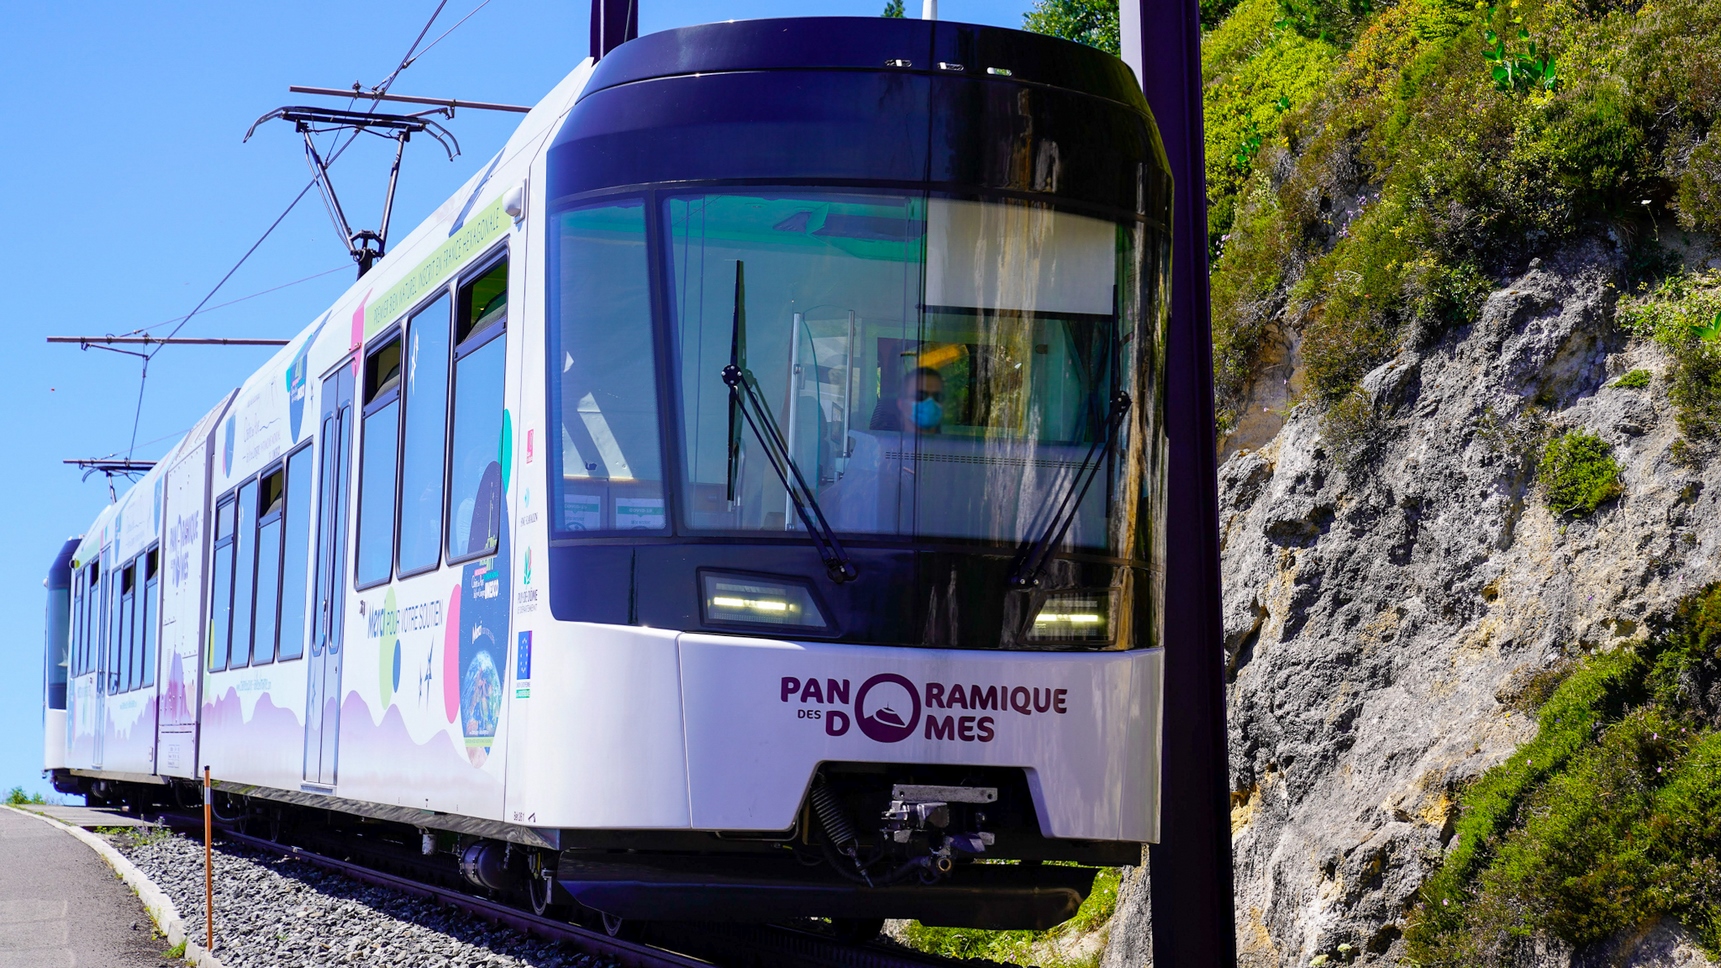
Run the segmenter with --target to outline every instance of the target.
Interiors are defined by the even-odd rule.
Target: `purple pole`
[[[1167,426],[1170,440],[1166,547],[1179,559],[1167,569],[1160,842],[1148,848],[1154,963],[1163,968],[1203,968],[1236,964],[1220,580],[1199,24],[1198,0],[1120,0],[1122,57],[1137,72],[1158,127],[1174,180]]]

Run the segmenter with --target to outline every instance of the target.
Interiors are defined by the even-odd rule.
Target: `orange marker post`
[[[206,900],[206,949],[212,952],[214,948],[212,853],[212,803],[210,767],[206,765],[204,772],[204,816],[205,850]]]

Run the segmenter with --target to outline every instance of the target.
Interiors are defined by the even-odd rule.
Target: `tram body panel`
[[[789,830],[815,770],[824,762],[885,762],[1008,766],[1026,769],[1043,832],[1047,837],[1140,841],[1157,838],[1158,716],[1161,649],[1079,655],[878,648],[685,633],[680,637],[693,827],[717,830]]]

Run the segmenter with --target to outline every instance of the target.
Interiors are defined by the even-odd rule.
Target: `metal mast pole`
[[[1162,725],[1161,841],[1148,849],[1154,964],[1171,968],[1203,968],[1236,964],[1219,555],[1200,48],[1198,0],[1121,0],[1120,9],[1122,57],[1136,72],[1156,120],[1174,180],[1170,333],[1168,350],[1167,423],[1170,442],[1166,545],[1188,556],[1166,574],[1164,717]]]

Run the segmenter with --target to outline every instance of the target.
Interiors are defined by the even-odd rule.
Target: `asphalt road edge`
[[[174,903],[147,876],[103,839],[81,828],[35,812],[8,805],[0,804],[7,809],[38,820],[65,831],[95,851],[137,895],[171,948],[184,943],[184,960],[196,968],[224,968],[221,962],[206,948],[190,937]]]

